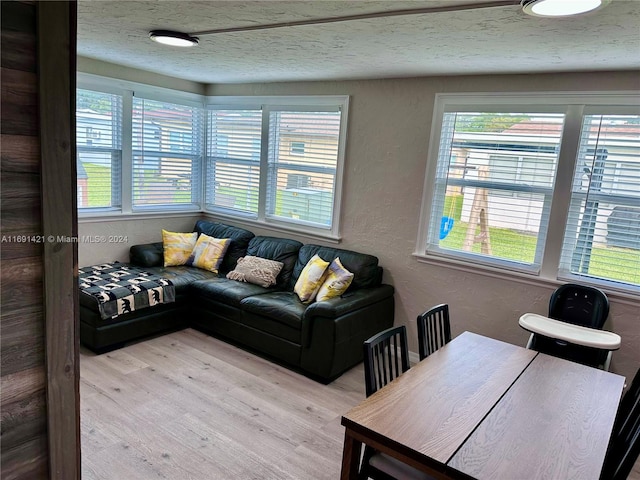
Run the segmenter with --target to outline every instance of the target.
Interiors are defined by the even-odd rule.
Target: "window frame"
[[[191,202],[175,203],[159,203],[147,205],[136,203],[133,197],[134,185],[132,184],[130,192],[131,196],[131,211],[135,213],[142,212],[151,212],[200,211],[202,203],[202,173],[204,161],[204,155],[205,133],[206,127],[204,106],[200,101],[194,102],[172,98],[165,95],[155,95],[153,91],[138,91],[139,94],[133,93],[132,104],[136,99],[154,101],[165,103],[176,104],[182,107],[187,107],[199,109],[201,131],[192,131],[191,136],[197,147],[197,152],[189,153],[172,149],[165,150],[161,147],[157,149],[134,149],[134,143],[133,139],[134,129],[131,129],[131,177],[132,183],[135,176],[135,167],[132,162],[134,158],[145,153],[158,156],[161,164],[163,158],[191,160],[191,169],[192,187],[190,191]],[[133,108],[131,118],[133,128]]]
[[[226,96],[209,96],[206,100],[206,109],[229,110],[262,110],[262,125],[260,167],[260,184],[257,215],[246,214],[220,206],[204,204],[203,209],[205,213],[213,214],[217,217],[233,219],[240,219],[247,224],[273,228],[287,232],[310,235],[329,240],[338,241],[340,237],[340,218],[342,194],[342,187],[346,148],[349,96],[272,96],[250,97]],[[289,111],[341,111],[341,116],[338,136],[337,157],[334,185],[331,224],[329,228],[321,228],[315,223],[298,220],[288,220],[269,214],[267,187],[269,167],[269,117],[272,112]],[[208,158],[205,162],[204,178],[208,178]]]
[[[120,165],[120,207],[78,208],[78,220],[94,221],[143,216],[160,216],[167,213],[174,214],[190,214],[203,212],[201,207],[203,188],[199,180],[196,195],[201,200],[198,204],[169,205],[142,207],[133,205],[133,99],[135,95],[145,99],[178,104],[193,107],[204,108],[204,95],[148,85],[91,74],[77,72],[77,89],[91,90],[97,92],[114,94],[122,96],[121,146],[122,150]],[[199,159],[199,170],[202,172],[204,154]]]
[[[117,164],[111,166],[111,205],[107,206],[88,207],[78,207],[78,215],[82,216],[103,215],[116,213],[121,211],[124,192],[122,190],[123,163],[124,139],[122,135],[124,129],[123,124],[125,120],[124,110],[125,108],[125,100],[124,96],[120,90],[111,88],[104,88],[100,86],[95,87],[91,84],[78,84],[76,90],[76,99],[78,90],[83,90],[112,95],[120,96],[121,117],[118,122],[120,126],[120,132],[113,132],[113,137],[120,137],[120,149],[101,147],[96,147],[92,145],[80,146],[76,143],[76,147],[78,155],[82,152],[93,152],[97,151],[117,153],[119,158]],[[116,180],[119,180],[119,185],[114,184]]]
[[[623,112],[640,114],[640,94],[636,91],[617,92],[562,92],[526,93],[440,93],[435,96],[418,232],[415,249],[413,255],[418,261],[501,278],[511,278],[525,283],[551,285],[572,281],[576,281],[605,288],[624,297],[636,298],[640,290],[632,285],[580,276],[562,275],[560,271],[560,259],[569,210],[575,166],[578,159],[579,140],[584,116],[593,113],[593,109],[611,114]],[[446,111],[482,111],[483,107],[487,109],[491,108],[527,111],[533,109],[538,112],[551,112],[562,106],[560,113],[565,113],[564,126],[560,142],[555,184],[553,188],[546,237],[541,253],[540,270],[530,271],[516,268],[509,262],[497,261],[493,262],[479,261],[476,255],[451,255],[443,251],[428,250],[429,229],[435,198],[439,151],[444,115]]]

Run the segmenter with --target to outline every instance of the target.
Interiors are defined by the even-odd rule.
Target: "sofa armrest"
[[[344,315],[348,313],[368,306],[372,304],[394,295],[394,288],[390,285],[384,284],[378,287],[355,290],[356,291],[349,291],[341,296],[327,300],[313,303],[306,308],[304,316],[306,317],[319,316],[329,318],[336,318]]]
[[[308,307],[303,317],[301,367],[315,377],[326,383],[361,361],[363,357],[363,342],[375,334],[394,325],[394,288],[388,284],[373,288],[359,289],[343,298],[337,298],[313,304]]]
[[[164,266],[164,257],[163,242],[155,242],[155,243],[135,245],[130,248],[130,264],[138,266],[147,267]]]

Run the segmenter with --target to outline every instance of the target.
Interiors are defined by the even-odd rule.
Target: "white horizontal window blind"
[[[82,210],[91,209],[120,208],[121,200],[122,122],[122,96],[114,94],[78,89],[76,102],[77,188],[78,208]]]
[[[134,97],[132,116],[132,204],[134,210],[146,209],[199,208],[200,194],[200,185],[204,127],[204,115],[203,108],[142,98]]]
[[[428,230],[428,251],[461,258],[470,258],[479,263],[532,272],[539,271],[542,260],[564,119],[564,113],[534,113],[526,111],[508,111],[488,111],[467,112],[450,111],[443,114],[434,192]]]
[[[253,217],[257,216],[259,196],[262,124],[262,111],[249,109],[241,110],[224,110],[208,110],[207,155],[206,191],[206,203],[208,207],[245,213]]]
[[[584,116],[571,194],[571,200],[562,251],[560,276],[564,278],[586,278],[595,283],[617,283],[629,288],[640,289],[640,115],[612,115],[590,114]]]
[[[288,110],[276,111],[272,109],[269,114],[269,134],[267,201],[266,215],[288,222],[311,224],[317,228],[330,228],[332,222],[339,143],[341,115],[340,110],[328,111],[296,111]]]

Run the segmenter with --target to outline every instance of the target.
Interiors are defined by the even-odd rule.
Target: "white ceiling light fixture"
[[[154,30],[149,33],[149,37],[156,42],[166,45],[178,47],[191,47],[197,45],[199,42],[199,38],[185,33],[166,30]]]
[[[543,17],[562,17],[576,15],[592,11],[601,8],[611,1],[609,0],[522,0],[521,4],[524,12],[529,15]]]

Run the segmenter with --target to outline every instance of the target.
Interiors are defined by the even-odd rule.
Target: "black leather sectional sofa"
[[[376,257],[352,251],[310,244],[305,245],[292,239],[258,236],[247,230],[224,224],[201,220],[196,223],[194,231],[218,238],[230,238],[231,242],[218,274],[188,266],[163,267],[163,243],[132,246],[130,250],[130,263],[172,281],[175,287],[175,302],[151,307],[107,319],[101,319],[96,299],[80,292],[81,343],[99,353],[117,348],[129,341],[168,330],[193,327],[258,353],[323,382],[329,382],[363,360],[363,342],[372,335],[394,324],[394,288],[382,283],[382,270]],[[306,305],[299,300],[293,288],[303,268],[315,254],[329,262],[338,257],[345,268],[355,274],[352,284],[342,296]],[[275,286],[267,288],[226,278],[226,273],[233,270],[238,259],[246,254],[278,261],[284,264]]]

